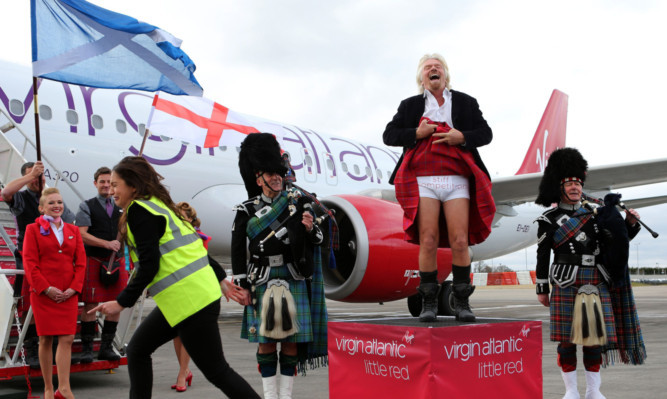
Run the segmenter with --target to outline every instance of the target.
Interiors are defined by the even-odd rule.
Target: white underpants
[[[460,198],[470,199],[469,188],[469,183],[468,179],[462,176],[455,175],[453,176],[417,176],[417,180],[419,189],[419,196],[423,197],[436,199],[442,202]]]

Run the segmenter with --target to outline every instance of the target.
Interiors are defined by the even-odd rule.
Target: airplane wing
[[[584,189],[588,192],[604,192],[617,189],[659,183],[667,181],[667,158],[602,166],[589,168]],[[532,202],[536,198],[542,173],[533,173],[493,179],[492,193],[496,204],[518,204],[526,202]]]

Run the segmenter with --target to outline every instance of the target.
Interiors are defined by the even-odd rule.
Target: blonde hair
[[[416,77],[419,93],[423,95],[424,91],[422,76],[422,72],[423,66],[428,60],[433,59],[439,61],[443,66],[445,73],[445,87],[449,90],[451,90],[450,81],[450,75],[449,71],[448,66],[443,56],[437,53],[431,54],[425,54],[420,60],[418,66]]]
[[[39,201],[39,205],[43,207],[45,200],[46,202],[46,197],[47,197],[52,194],[61,194],[59,190],[58,189],[54,187],[50,187],[43,190]]]
[[[176,207],[184,218],[189,221],[192,226],[196,228],[200,228],[201,224],[200,220],[197,217],[197,212],[189,203],[185,202],[180,202],[176,204]]]

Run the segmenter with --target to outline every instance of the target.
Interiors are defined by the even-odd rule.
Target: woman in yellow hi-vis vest
[[[124,241],[128,244],[136,273],[124,291],[113,301],[103,303],[91,311],[99,311],[105,314],[117,314],[124,308],[133,306],[146,287],[153,297],[157,306],[138,327],[128,345],[127,351],[130,380],[130,398],[150,398],[152,391],[152,367],[151,354],[160,346],[178,336],[194,362],[208,380],[231,398],[260,398],[247,382],[233,370],[225,360],[217,322],[220,310],[221,289],[215,273],[208,261],[207,252],[195,230],[182,220],[167,190],[160,182],[162,178],[143,157],[126,157],[113,168],[111,179],[111,191],[117,205],[125,210],[120,222]]]

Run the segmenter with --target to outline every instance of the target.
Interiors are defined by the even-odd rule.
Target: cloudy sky
[[[494,133],[494,142],[479,150],[493,177],[515,174],[523,158],[553,88],[569,94],[568,145],[579,148],[592,166],[667,157],[667,130],[663,117],[667,114],[667,54],[665,50],[667,3],[663,1],[475,1],[391,1],[340,0],[327,2],[304,1],[162,0],[93,0],[95,4],[120,12],[161,27],[183,40],[182,47],[197,65],[196,76],[208,97],[240,112],[310,128],[323,133],[351,137],[368,142],[377,142],[401,99],[416,94],[415,76],[417,60],[425,53],[439,52],[447,59],[452,77],[452,87],[476,97]],[[29,0],[3,3],[2,44],[0,58],[29,66],[30,56]],[[667,266],[667,204],[641,210],[644,221],[663,235],[658,240],[643,232],[633,241],[630,264],[652,265]],[[534,267],[534,248],[493,261],[525,268],[527,252],[529,269]],[[624,190],[624,198],[667,194],[667,183],[646,189]]]

